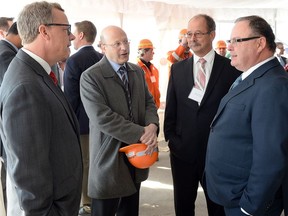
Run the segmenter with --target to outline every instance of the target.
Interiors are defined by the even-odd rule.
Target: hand
[[[187,38],[185,37],[183,37],[181,41],[181,45],[186,48],[188,47],[188,45]]]
[[[147,145],[146,153],[152,154],[153,150],[158,146],[157,137],[157,131],[158,127],[154,124],[147,125],[149,126],[144,127],[144,132],[142,136],[140,138],[140,142],[143,143]]]

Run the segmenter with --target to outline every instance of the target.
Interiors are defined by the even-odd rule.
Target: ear
[[[79,38],[81,41],[84,37],[85,36],[83,32],[80,32],[79,34]]]
[[[264,37],[260,37],[257,42],[257,47],[260,52],[266,47],[267,43],[266,38]]]
[[[2,30],[0,30],[0,38],[5,38],[4,31]]]
[[[48,29],[47,26],[43,25],[40,25],[38,29],[39,31],[39,35],[44,38],[49,39],[50,38],[49,33],[50,32],[46,30]]]

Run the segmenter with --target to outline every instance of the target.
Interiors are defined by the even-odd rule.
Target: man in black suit
[[[10,63],[17,53],[20,48],[22,47],[21,40],[21,39],[18,33],[17,27],[17,23],[16,22],[12,24],[7,33],[6,38],[0,40],[0,86],[1,86],[3,79],[5,73]],[[2,165],[1,163],[1,180],[3,191],[3,196],[5,205],[6,207],[6,168],[3,163]],[[0,141],[0,160],[6,161],[6,158],[3,146],[2,141]]]
[[[83,165],[83,177],[82,188],[81,207],[79,211],[79,215],[86,215],[91,213],[90,204],[91,206],[91,200],[87,194],[88,173],[89,167],[89,120],[80,97],[80,77],[82,73],[91,66],[98,62],[102,58],[103,54],[100,53],[95,50],[92,45],[94,43],[97,33],[95,25],[91,21],[84,21],[75,23],[76,30],[74,31],[75,39],[73,42],[74,48],[78,50],[75,54],[68,58],[66,64],[64,74],[64,92],[74,111],[76,115],[80,125],[81,142]]]
[[[164,125],[164,129],[165,139],[169,142],[171,167],[174,187],[174,200],[176,216],[194,215],[195,203],[199,181],[202,185],[206,196],[209,216],[215,215],[220,216],[225,215],[223,207],[214,203],[208,198],[203,181],[203,174],[205,163],[206,150],[209,133],[209,126],[216,112],[221,99],[228,91],[231,85],[240,73],[240,72],[230,65],[230,60],[215,53],[213,49],[212,43],[215,37],[215,22],[211,17],[204,14],[200,14],[190,19],[186,36],[188,40],[188,44],[194,53],[192,57],[172,65],[171,70],[171,76],[168,84]],[[200,63],[201,60],[206,63]]]

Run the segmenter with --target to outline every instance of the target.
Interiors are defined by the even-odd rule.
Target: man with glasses
[[[105,54],[103,58],[97,63],[82,73],[80,81],[80,88],[81,98],[90,121],[90,163],[88,183],[88,194],[92,199],[92,216],[138,216],[139,214],[139,197],[141,182],[148,178],[148,169],[138,169],[130,164],[125,154],[119,152],[119,148],[135,143],[143,143],[147,144],[146,154],[151,154],[157,146],[157,132],[159,128],[159,120],[156,106],[147,86],[143,70],[137,65],[128,62],[130,49],[126,33],[120,27],[114,26],[108,26],[102,30],[100,38],[102,48]]]
[[[1,136],[7,157],[7,175],[10,180],[11,193],[7,193],[8,216],[32,215],[67,216],[77,216],[80,203],[82,176],[82,163],[78,121],[70,105],[59,87],[51,69],[52,65],[61,60],[68,57],[71,42],[75,37],[70,31],[70,25],[64,11],[59,4],[44,2],[36,2],[26,5],[19,15],[17,20],[18,30],[23,46],[11,62],[2,82],[0,93],[1,119]],[[18,202],[11,202],[11,197],[16,194]]]
[[[170,149],[170,159],[173,179],[175,212],[176,216],[188,216],[195,215],[195,203],[199,181],[204,188],[208,209],[209,216],[224,216],[224,208],[212,202],[208,197],[203,182],[203,175],[208,137],[209,133],[210,125],[216,112],[221,99],[228,91],[231,85],[240,73],[240,72],[230,65],[230,60],[217,54],[214,50],[212,44],[215,37],[215,22],[210,16],[203,14],[198,14],[189,21],[186,35],[189,47],[194,52],[191,58],[173,64],[171,68],[171,74],[168,86],[166,104],[164,123],[164,133]]]
[[[231,54],[231,65],[244,72],[239,78],[239,85],[234,85],[222,100],[216,115],[211,125],[210,135],[208,144],[205,174],[208,193],[210,198],[215,202],[223,205],[227,216],[242,216],[246,215],[261,216],[265,215],[274,216],[280,216],[284,208],[288,216],[288,105],[287,101],[288,95],[288,75],[278,61],[274,54],[276,47],[274,34],[269,24],[262,18],[258,16],[248,16],[237,19],[231,33],[231,38],[228,42],[228,49]]]

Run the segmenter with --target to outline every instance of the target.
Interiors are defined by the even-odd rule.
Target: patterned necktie
[[[240,75],[234,82],[231,86],[230,89],[231,90],[237,86],[242,80],[242,76]]]
[[[119,71],[120,75],[121,75],[121,79],[125,87],[125,90],[128,104],[130,120],[132,121],[134,120],[132,110],[132,103],[131,94],[129,89],[129,85],[128,81],[127,74],[126,70],[124,66],[121,66],[118,71]]]
[[[200,58],[198,61],[200,64],[196,77],[195,84],[195,88],[200,89],[198,90],[204,91],[206,82],[206,77],[205,66],[206,60],[204,58]]]
[[[49,75],[53,81],[56,86],[58,83],[58,81],[53,71],[51,71]]]

